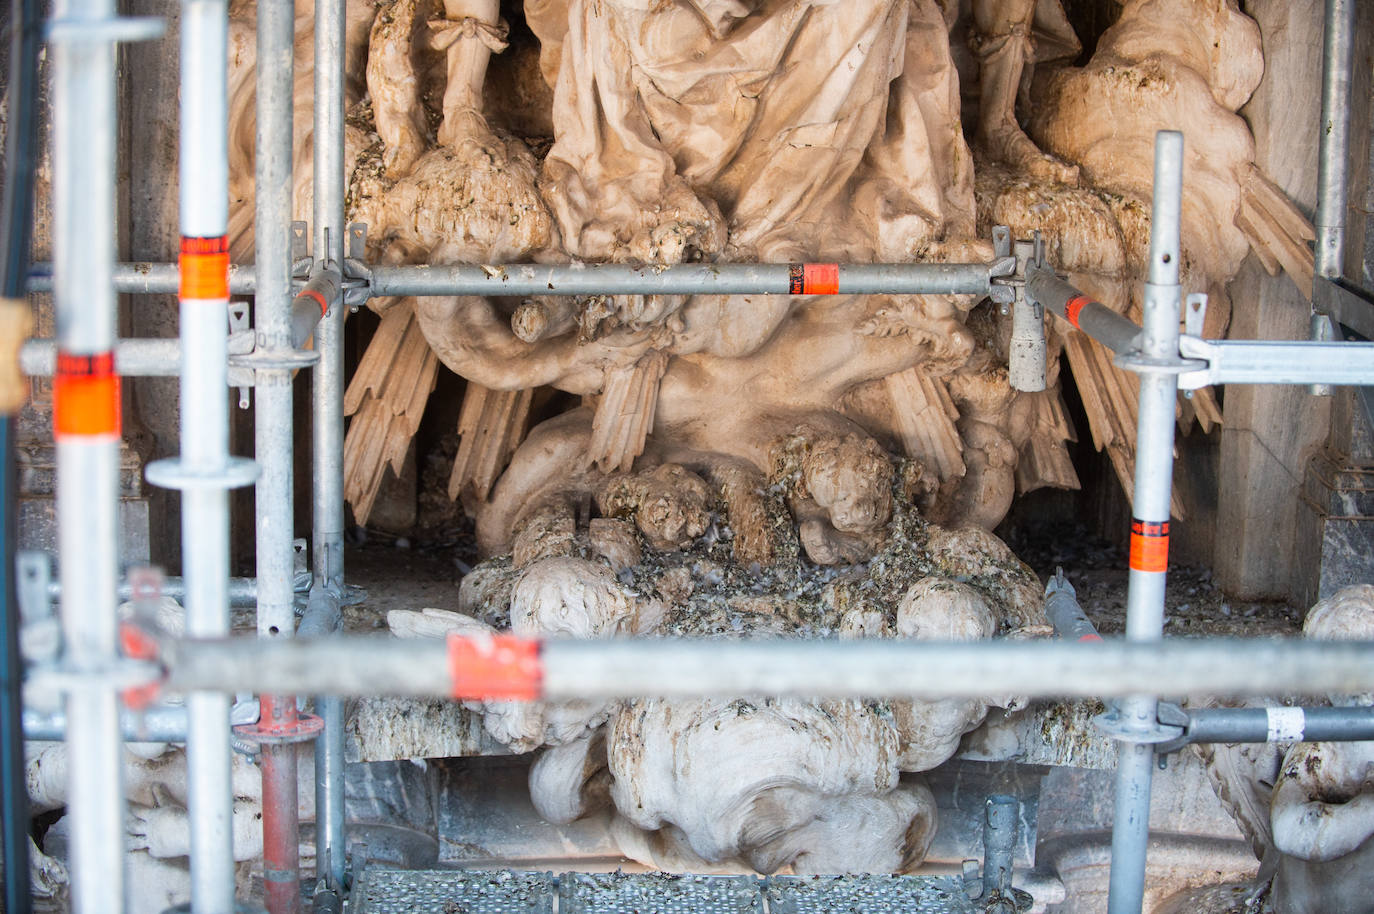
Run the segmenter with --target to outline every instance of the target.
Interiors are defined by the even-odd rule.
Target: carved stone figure
[[[1274,845],[1279,854],[1272,890],[1274,910],[1279,914],[1294,914],[1323,911],[1374,912],[1374,880],[1369,866],[1374,856],[1374,743],[1366,742],[1300,743],[1285,755],[1273,792],[1272,825]],[[1306,638],[1374,640],[1374,585],[1350,586],[1312,607],[1303,626]],[[1335,706],[1374,706],[1374,694],[1334,695],[1329,698]]]
[[[368,223],[368,258],[382,263],[626,262],[656,266],[690,261],[987,261],[991,223],[1009,224],[1018,238],[1042,229],[1052,261],[1078,285],[1126,308],[1144,275],[1152,138],[1158,128],[1182,128],[1190,139],[1184,222],[1185,285],[1214,293],[1210,330],[1224,329],[1229,304],[1218,294],[1251,245],[1272,268],[1311,275],[1300,239],[1311,236],[1303,218],[1253,167],[1253,140],[1236,112],[1253,90],[1263,66],[1257,31],[1232,0],[1131,0],[1086,67],[1030,67],[1075,56],[1079,43],[1054,0],[973,0],[970,42],[981,69],[972,147],[965,140],[951,43],[955,4],[943,0],[528,0],[522,5],[537,48],[552,144],[514,131],[490,90],[493,53],[535,54],[528,37],[512,33],[496,0],[384,0],[350,5],[349,219]],[[387,466],[399,472],[442,364],[467,381],[450,488],[475,520],[484,559],[461,583],[454,611],[392,612],[392,632],[407,637],[506,631],[573,636],[1033,638],[1047,633],[1036,580],[992,533],[1019,490],[1079,484],[1063,442],[1073,434],[1057,387],[1062,352],[1082,393],[1094,437],[1129,487],[1134,435],[1133,384],[1083,335],[1053,329],[1047,391],[1012,391],[1006,373],[1008,320],[971,296],[536,296],[526,300],[454,296],[372,301],[382,316],[347,393],[346,493],[357,521],[365,524]],[[1015,706],[1016,696],[989,696],[981,701],[817,702],[801,701],[473,702],[489,733],[516,751],[542,750],[529,780],[536,807],[551,821],[567,822],[609,803],[623,852],[657,867],[907,869],[920,861],[935,826],[931,793],[909,776],[942,764],[992,705]],[[247,250],[245,207],[251,207],[251,108],[249,9],[236,6],[235,255]],[[309,207],[308,106],[297,102],[298,213]],[[580,400],[528,430],[537,389],[553,388]],[[1215,402],[1203,391],[1181,413],[1207,427],[1220,419]],[[306,91],[309,11],[302,9],[297,90]],[[694,759],[728,757],[731,775],[709,779]],[[1017,118],[1017,98],[1033,87],[1037,102]]]

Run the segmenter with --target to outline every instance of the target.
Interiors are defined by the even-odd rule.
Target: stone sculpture
[[[839,480],[877,460],[884,497],[853,499],[854,491],[840,487],[828,523],[867,531],[865,566],[840,571],[801,560],[806,526],[794,527],[786,486],[772,486],[758,499],[772,558],[746,566],[738,560],[738,534],[725,519],[723,497],[681,464],[603,479],[594,497],[605,516],[582,524],[572,507],[579,493],[565,488],[515,524],[510,555],[483,564],[464,580],[457,611],[391,611],[387,622],[399,636],[481,635],[508,628],[517,634],[559,637],[672,634],[702,637],[884,637],[949,640],[1047,635],[1036,578],[993,536],[977,527],[943,528],[925,522],[900,488],[904,474],[880,454],[840,441],[819,462]],[[567,823],[609,803],[616,812],[615,833],[623,853],[654,867],[698,872],[733,866],[771,872],[788,865],[798,872],[899,871],[918,865],[935,830],[934,800],[915,774],[938,766],[956,751],[961,735],[981,723],[989,706],[1019,707],[1012,695],[979,700],[836,701],[733,699],[539,703],[471,702],[490,734],[519,752],[546,746],[530,772],[534,805],[550,822]],[[802,477],[808,455],[802,452],[788,472]]]
[[[1279,856],[1271,890],[1276,914],[1341,910],[1353,912],[1374,911],[1370,863],[1374,854],[1374,742],[1300,743],[1285,755],[1273,791],[1271,824],[1274,846]],[[1304,624],[1305,637],[1329,640],[1374,640],[1374,585],[1350,586],[1311,607]],[[1332,694],[1328,697],[1334,706],[1374,707],[1374,694]]]
[[[1128,308],[1145,268],[1151,138],[1158,127],[1183,128],[1191,148],[1184,269],[1188,288],[1219,292],[1251,245],[1268,265],[1302,276],[1306,223],[1253,166],[1253,144],[1238,111],[1263,67],[1256,29],[1232,0],[1131,0],[1086,67],[1034,73],[1035,113],[1023,133],[1016,101],[1032,84],[1031,64],[1073,57],[1079,46],[1057,2],[973,0],[970,43],[982,70],[972,149],[965,139],[950,31],[958,9],[943,0],[525,0],[522,14],[539,47],[507,25],[496,0],[386,0],[349,4],[349,219],[368,223],[368,258],[386,263],[614,261],[658,266],[693,261],[981,261],[992,222],[1046,232],[1052,261],[1087,291]],[[474,515],[484,562],[462,581],[456,612],[392,613],[392,631],[410,637],[510,629],[520,634],[954,638],[1033,637],[1046,632],[1036,580],[991,533],[1019,490],[1078,484],[1063,444],[1072,434],[1058,390],[1061,345],[1089,411],[1093,435],[1128,486],[1134,444],[1133,385],[1082,335],[1052,339],[1048,392],[1021,395],[1006,380],[1007,317],[968,296],[618,296],[513,300],[457,296],[371,301],[383,320],[348,391],[347,499],[365,523],[387,465],[399,473],[441,363],[467,380],[450,493]],[[906,869],[920,860],[934,827],[931,794],[910,776],[942,763],[991,705],[1015,706],[1014,695],[967,702],[653,701],[543,705],[475,703],[490,733],[517,751],[544,749],[530,776],[535,804],[552,821],[567,821],[610,802],[625,853],[670,868]],[[246,251],[251,192],[251,6],[235,6],[235,252]],[[297,213],[309,211],[308,8],[298,14]],[[727,747],[739,770],[726,789],[708,786],[691,759]],[[528,430],[535,390],[551,387],[582,401]],[[491,55],[506,52],[527,61],[492,92]],[[1203,392],[1181,414],[1208,427],[1220,414]],[[542,121],[552,146],[510,127]],[[1210,330],[1223,329],[1229,304],[1215,299]],[[510,99],[536,100],[515,118]]]
[[[1254,883],[1238,888],[1254,908],[1284,914],[1311,914],[1328,911],[1373,911],[1369,865],[1374,827],[1370,773],[1374,771],[1374,742],[1288,742],[1201,745],[1197,747],[1216,791],[1261,863]],[[1314,605],[1308,612],[1303,627],[1304,637],[1327,640],[1374,640],[1374,585],[1348,586]],[[1326,697],[1335,707],[1360,707],[1374,704],[1370,694],[1330,694]],[[1247,700],[1243,707],[1273,707],[1286,702],[1274,697]]]

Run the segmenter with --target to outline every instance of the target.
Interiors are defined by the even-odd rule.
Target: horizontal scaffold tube
[[[115,373],[126,376],[174,376],[180,373],[181,353],[180,341],[176,338],[123,339],[116,343],[114,365]],[[53,340],[32,339],[24,342],[20,352],[20,370],[27,376],[51,376],[55,371],[57,347]]]
[[[1118,354],[1122,354],[1139,349],[1140,326],[1101,303],[1093,300],[1059,277],[1050,268],[1033,266],[1027,266],[1025,293],[1031,301],[1036,302]]]
[[[1237,639],[1172,639],[1157,643],[1036,641],[935,642],[754,640],[740,641],[657,639],[540,642],[511,637],[416,640],[357,635],[276,641],[245,638],[168,642],[165,658],[169,691],[215,690],[313,694],[447,696],[466,698],[535,697],[546,699],[768,695],[875,698],[909,696],[933,698],[1014,695],[1034,697],[1114,697],[1153,691],[1175,696],[1350,693],[1374,690],[1374,642],[1257,641]]]
[[[113,274],[115,291],[120,293],[141,294],[177,294],[180,286],[179,264],[174,263],[132,262],[115,264]],[[250,265],[231,265],[229,269],[229,292],[234,295],[254,295],[256,288],[254,268]],[[34,263],[30,271],[27,282],[27,292],[47,292],[52,290],[53,280],[50,263]]]
[[[353,272],[369,278],[369,296],[481,295],[498,296],[638,294],[989,294],[991,276],[1010,272],[1012,264],[967,263],[859,264],[713,264],[649,265],[597,264],[541,265],[534,264],[373,266],[350,260]],[[179,271],[176,263],[132,262],[114,266],[115,291],[136,294],[176,294],[179,287]],[[234,295],[255,295],[257,275],[252,265],[230,265],[230,292]],[[27,291],[44,293],[52,289],[51,265],[38,262],[29,273]]]
[[[153,707],[139,712],[123,709],[120,714],[120,726],[123,738],[127,741],[142,742],[185,742],[188,728],[187,711],[184,706]],[[23,713],[24,736],[27,740],[60,741],[66,738],[67,718],[63,711],[43,712],[26,708]]]
[[[1325,741],[1374,741],[1374,707],[1318,707],[1310,708],[1277,706],[1262,708],[1189,709],[1184,739],[1188,743],[1215,743]]]
[[[257,582],[255,578],[236,577],[229,579],[227,593],[229,604],[235,607],[252,607],[256,605],[257,595]],[[186,588],[184,579],[179,576],[168,576],[163,579],[161,595],[180,601],[185,598]],[[49,582],[47,593],[52,600],[60,600],[62,591],[60,581],[54,580]],[[126,579],[117,587],[120,600],[132,600],[132,590]],[[298,579],[295,583],[296,593],[303,593],[309,589],[309,582]]]
[[[371,296],[467,295],[502,296],[627,294],[988,294],[994,265],[980,263],[844,264],[754,264],[750,263],[658,265],[580,264],[562,265],[456,265],[378,266],[369,268]]]

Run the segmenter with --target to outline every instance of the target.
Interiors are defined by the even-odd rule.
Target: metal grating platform
[[[370,867],[365,869],[352,893],[349,910],[354,914],[409,914],[414,911],[441,914],[554,914],[556,896],[558,914],[870,914],[973,914],[978,910],[962,891],[962,883],[955,877],[874,876],[752,878],[652,874],[564,874],[556,879],[549,873],[519,873],[506,871],[400,870]]]
[[[758,880],[751,877],[720,877],[662,874],[564,874],[559,881],[559,914],[764,914]]]
[[[954,877],[875,876],[774,877],[766,881],[765,893],[770,914],[847,914],[851,912],[901,912],[905,914],[973,914],[976,909],[963,889],[961,880]]]
[[[355,914],[409,914],[423,912],[438,914],[553,914],[555,882],[551,874],[502,871],[406,870],[367,867],[352,890],[349,910]]]

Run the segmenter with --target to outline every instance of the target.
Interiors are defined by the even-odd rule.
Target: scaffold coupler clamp
[[[1118,702],[1110,702],[1105,712],[1094,717],[1092,722],[1099,731],[1117,741],[1159,745],[1172,743],[1184,735],[1187,721],[1186,714],[1182,714],[1182,721],[1167,708],[1176,707],[1160,702],[1155,721],[1151,722],[1132,719],[1122,714]]]
[[[1041,233],[1037,229],[1030,240],[1013,240],[1008,226],[993,226],[993,241],[996,263],[1007,257],[1015,264],[1011,273],[990,276],[990,299],[998,304],[1001,315],[1012,315],[1012,327],[1008,356],[1008,380],[1014,389],[1027,392],[1043,391],[1046,387],[1047,355],[1044,308],[1040,303],[1029,300],[1024,293],[1028,266],[1045,266],[1045,244]]]
[[[366,261],[367,224],[363,223],[350,223],[347,228],[345,257],[342,274],[343,303],[353,311],[368,303],[371,296],[372,272]]]
[[[1167,768],[1167,757],[1192,743],[1188,730],[1192,719],[1187,711],[1176,703],[1160,701],[1157,707],[1157,717],[1161,726],[1178,727],[1182,731],[1176,738],[1156,744],[1155,750],[1161,769]]]

